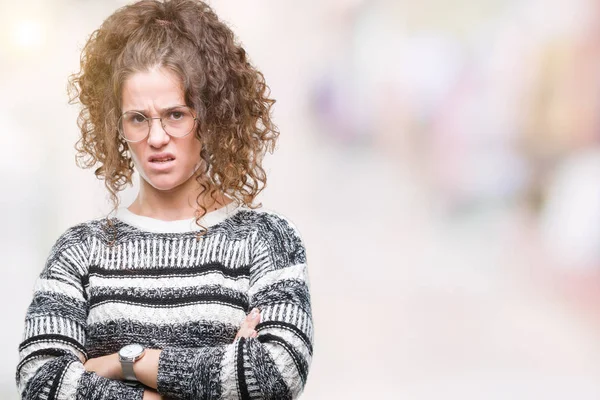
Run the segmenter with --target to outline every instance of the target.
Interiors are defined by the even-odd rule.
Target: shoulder
[[[89,253],[89,247],[90,239],[94,226],[94,221],[86,221],[70,226],[61,232],[55,240],[47,257],[45,265],[41,275],[42,278],[47,278],[56,273],[61,274],[71,274],[80,275],[84,273]]]
[[[92,219],[69,226],[58,235],[53,246],[53,251],[74,247],[87,247],[92,236],[105,235],[106,230],[105,226],[107,221],[103,218],[95,218],[97,219]]]
[[[292,238],[295,237],[301,240],[301,235],[297,226],[291,218],[277,211],[267,208],[261,207],[256,209],[244,208],[237,215],[239,220],[247,225],[251,226],[258,237],[271,237],[276,236]]]
[[[67,248],[73,245],[79,245],[88,241],[89,235],[89,221],[85,221],[71,226],[67,228],[61,233],[59,235],[53,247],[56,248]]]
[[[289,217],[282,214],[271,209],[259,208],[247,212],[247,217],[252,219],[256,244],[254,247],[257,258],[267,255],[272,260],[276,269],[283,268],[287,266],[306,263],[306,252],[303,239],[296,225]]]

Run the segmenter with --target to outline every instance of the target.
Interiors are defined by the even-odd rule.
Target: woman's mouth
[[[173,153],[167,152],[163,152],[159,153],[156,153],[149,156],[148,159],[149,164],[152,170],[159,171],[164,171],[169,169],[173,167],[175,162],[175,157]]]
[[[167,159],[161,159],[151,160],[149,163],[151,170],[158,171],[165,171],[171,169],[175,164],[175,159],[173,158],[169,158]]]

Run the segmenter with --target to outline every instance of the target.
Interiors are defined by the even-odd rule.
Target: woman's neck
[[[144,179],[140,179],[140,190],[134,202],[127,208],[131,212],[138,215],[166,221],[180,220],[194,218],[196,214],[197,205],[196,200],[202,189],[190,190],[188,185],[185,184],[167,191],[158,190],[147,183]],[[214,211],[232,202],[230,198],[221,193],[216,194],[216,200],[212,199],[207,193],[203,193],[199,199],[199,203],[207,208],[206,212]]]

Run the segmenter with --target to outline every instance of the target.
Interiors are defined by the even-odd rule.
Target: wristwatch
[[[118,353],[119,355],[119,360],[121,364],[124,379],[128,381],[138,381],[135,375],[133,367],[134,363],[140,359],[145,355],[145,349],[142,345],[138,344],[129,344],[120,349]]]

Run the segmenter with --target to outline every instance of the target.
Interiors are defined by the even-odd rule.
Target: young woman
[[[119,9],[92,34],[83,51],[80,72],[71,77],[72,97],[83,105],[79,120],[82,135],[76,147],[84,167],[97,166],[95,176],[104,179],[114,207],[109,216],[72,226],[58,238],[35,285],[33,300],[28,308],[16,379],[22,399],[292,399],[298,397],[305,385],[312,356],[313,330],[305,251],[301,237],[293,223],[278,213],[260,209],[252,203],[267,182],[261,161],[266,151],[272,151],[279,133],[269,117],[272,104],[262,74],[252,67],[233,35],[206,4],[192,0],[151,1],[145,0]],[[131,181],[134,168],[140,174],[140,188],[136,200],[127,207],[119,206],[118,192]]]

